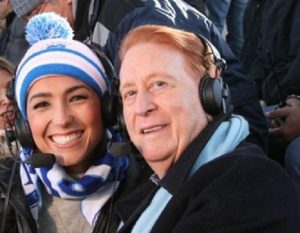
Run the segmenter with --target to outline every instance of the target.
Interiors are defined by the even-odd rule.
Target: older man
[[[247,233],[245,232],[284,233],[299,232],[297,198],[295,188],[282,168],[276,163],[267,158],[257,146],[243,142],[248,134],[248,124],[240,115],[230,115],[230,103],[225,86],[219,76],[220,67],[215,61],[215,49],[203,38],[187,32],[162,26],[148,25],[150,26],[140,26],[128,33],[121,46],[120,92],[123,104],[123,115],[130,138],[154,172],[149,183],[137,189],[117,205],[117,211],[124,222],[118,232],[146,233],[171,232],[175,233],[208,232]]]

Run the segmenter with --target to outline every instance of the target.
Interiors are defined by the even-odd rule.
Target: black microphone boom
[[[26,163],[31,165],[35,168],[43,167],[47,167],[51,166],[55,163],[56,159],[55,160],[55,155],[50,153],[35,153],[30,156],[30,157],[26,162]]]
[[[130,143],[122,142],[115,142],[111,144],[111,153],[112,155],[117,157],[120,156],[127,155],[125,154],[129,154],[133,151],[132,150]]]

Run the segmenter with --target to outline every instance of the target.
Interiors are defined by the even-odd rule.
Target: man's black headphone
[[[199,95],[201,103],[206,113],[211,114],[209,115],[215,116],[221,114],[221,113],[226,114],[231,107],[231,103],[230,92],[228,85],[224,82],[222,77],[217,78],[208,76],[201,79],[199,87]],[[202,42],[205,46],[211,50],[207,55],[210,54],[213,56],[213,62],[217,69],[219,69],[222,73],[226,68],[226,61],[222,58],[221,58],[220,54],[217,49],[213,46],[211,42],[202,36],[200,35],[196,35]]]
[[[111,90],[105,92],[101,99],[101,107],[102,113],[103,123],[106,127],[113,126],[118,124],[118,118],[120,110],[120,102],[119,100],[118,89],[115,88],[118,87],[118,80],[116,77],[113,66],[110,61],[103,52],[92,47],[88,45],[89,48],[94,52],[101,62],[104,68],[106,74],[111,83]],[[30,128],[27,120],[23,118],[16,102],[15,97],[14,89],[15,83],[15,74],[10,86],[7,91],[6,96],[12,101],[14,105],[14,115],[13,130],[6,131],[7,140],[11,142],[16,140],[20,143],[23,148],[35,148],[35,145]]]
[[[228,111],[231,104],[230,103],[230,94],[228,86],[225,82],[224,84],[222,77],[217,79],[209,76],[205,76],[201,81],[199,87],[199,95],[202,106],[205,112],[213,116],[215,116],[221,114],[221,113],[226,114]]]

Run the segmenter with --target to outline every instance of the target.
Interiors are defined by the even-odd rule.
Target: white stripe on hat
[[[100,87],[103,93],[107,88],[104,78],[98,69],[104,70],[102,64],[96,60],[97,68],[92,64],[81,57],[76,55],[64,52],[56,51],[51,52],[43,53],[28,60],[18,71],[19,77],[18,75],[18,80],[16,84],[16,93],[19,93],[22,85],[29,73],[31,71],[42,65],[59,64],[71,65],[89,74],[96,82]],[[44,77],[54,75],[50,73],[48,74],[46,70]],[[39,78],[35,80],[36,82]]]

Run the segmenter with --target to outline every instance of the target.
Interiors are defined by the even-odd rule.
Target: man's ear
[[[221,72],[220,68],[216,67],[215,69],[215,73],[213,77],[218,78],[220,78],[222,70]]]
[[[213,116],[211,115],[206,113],[208,121],[208,122],[212,122],[213,120]]]
[[[217,66],[213,64],[213,65],[210,66],[208,70],[208,75],[213,78],[220,78],[221,76],[222,71],[220,67],[217,67]]]

